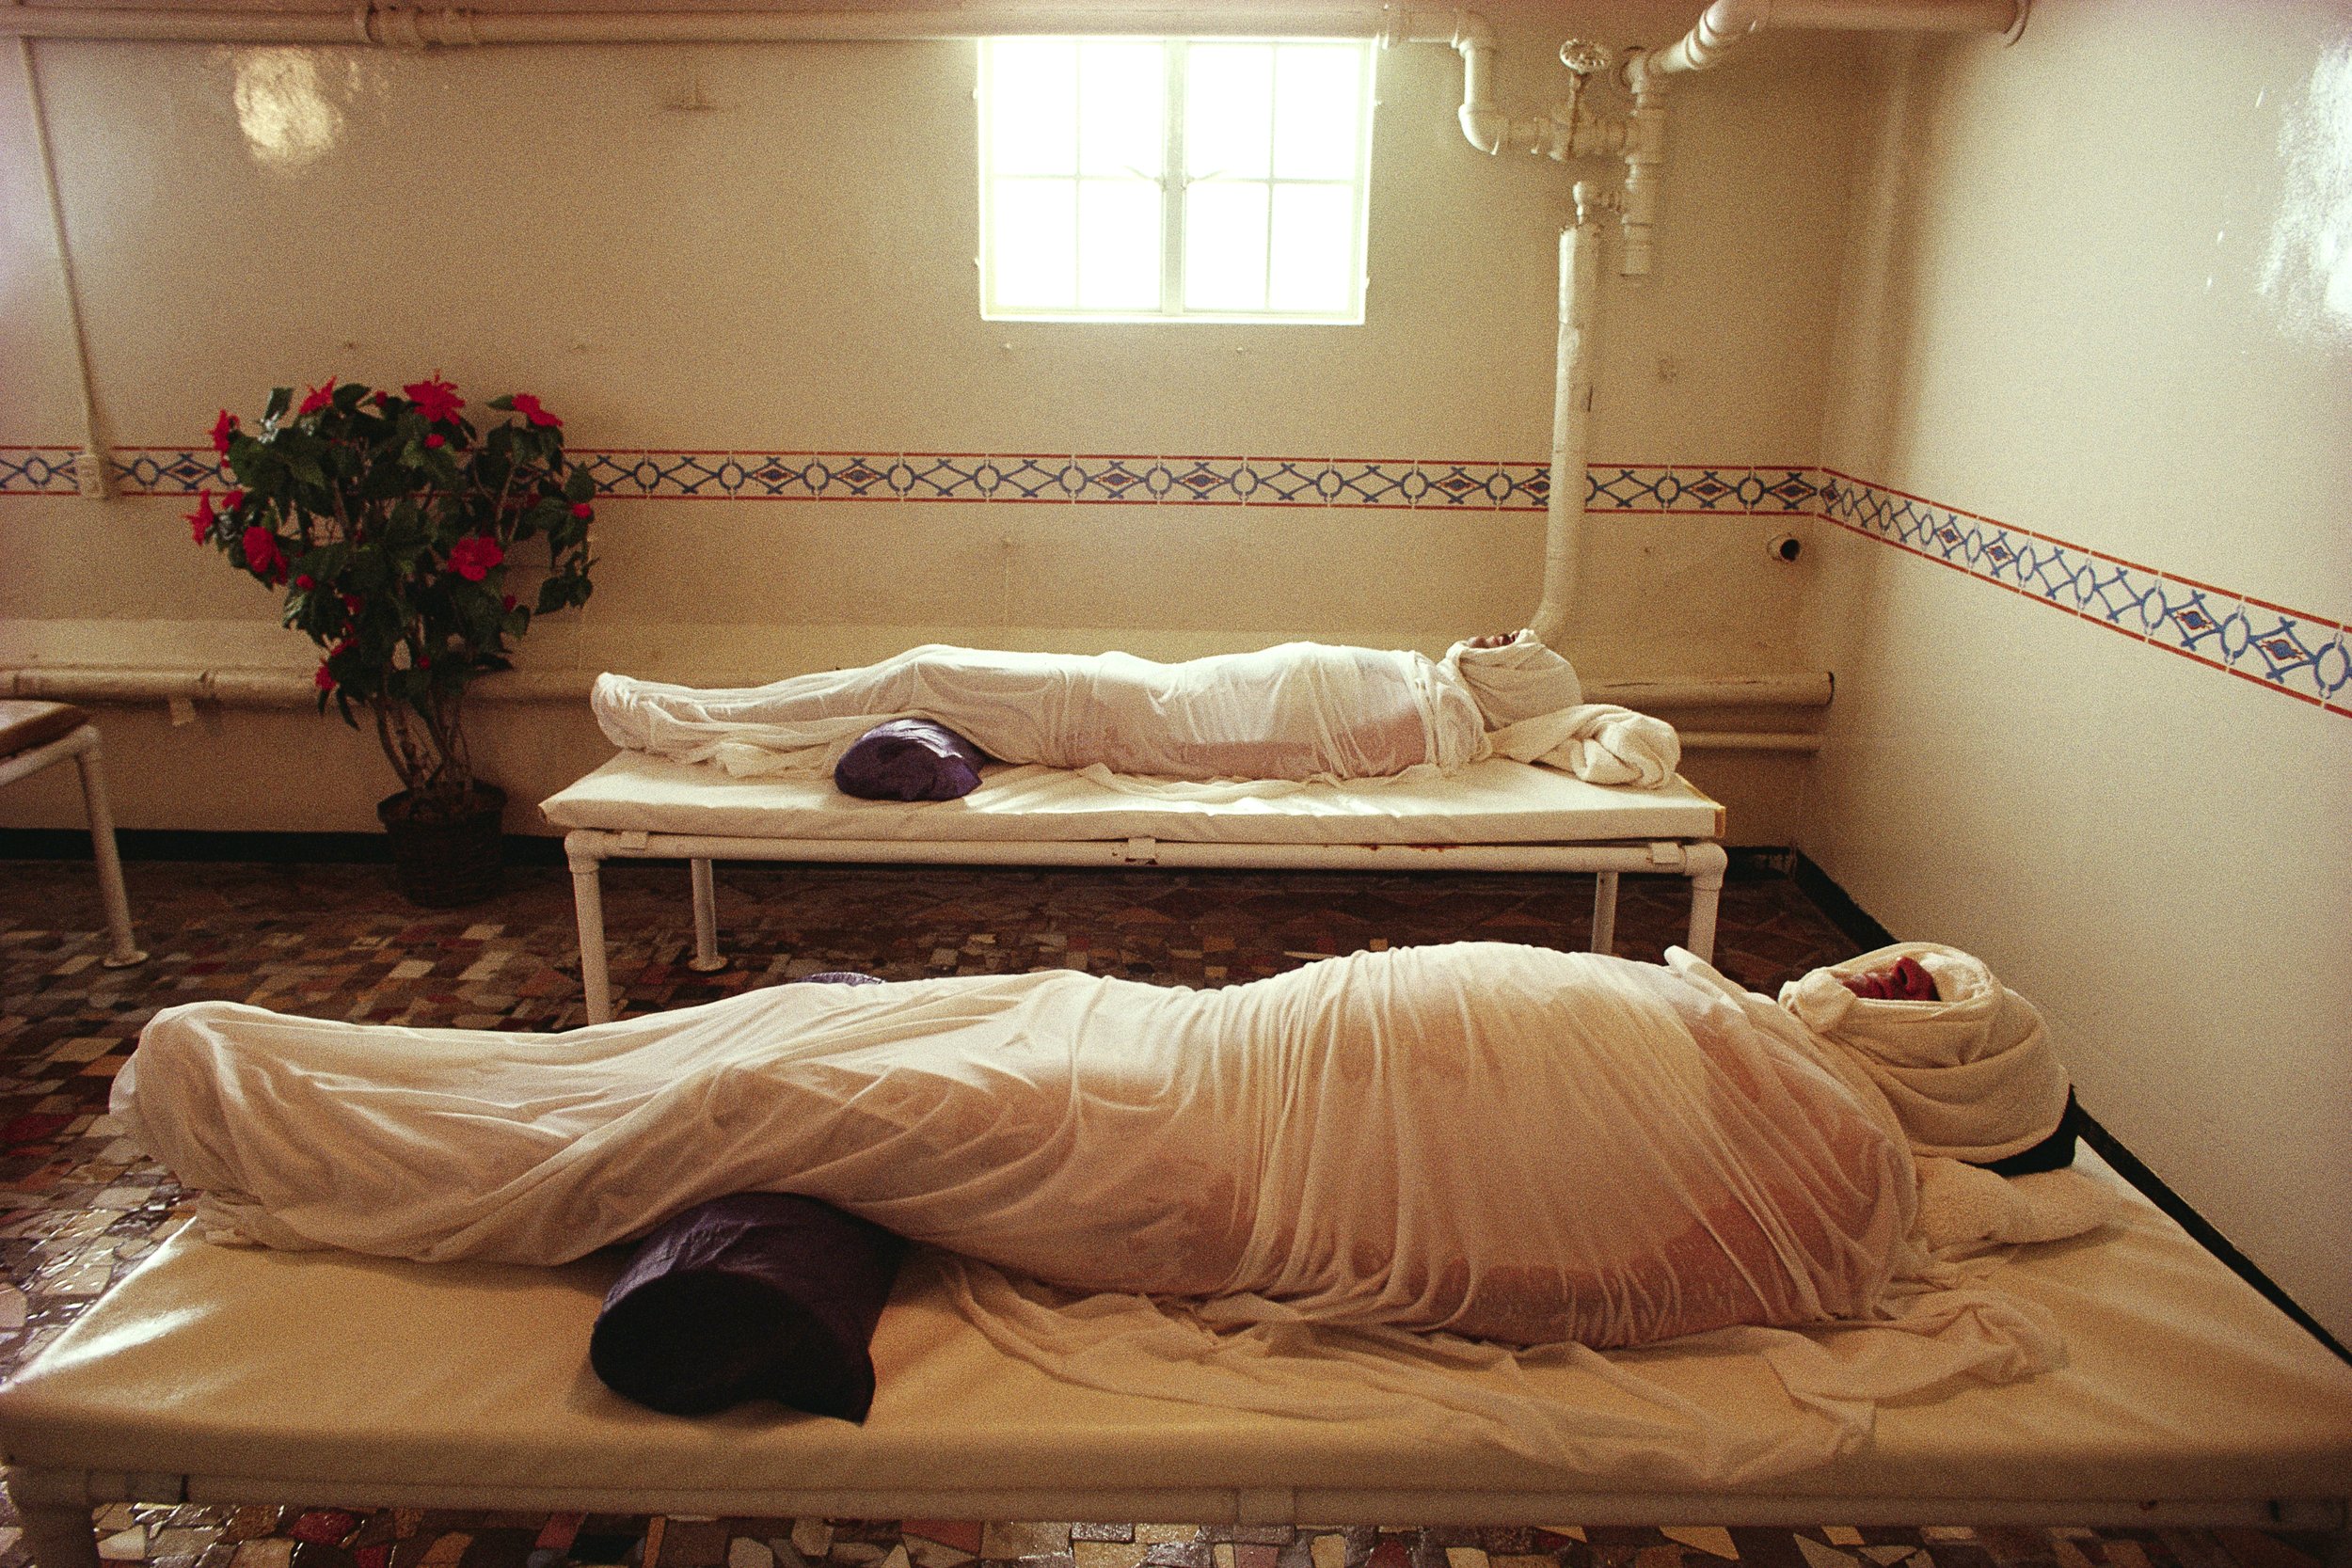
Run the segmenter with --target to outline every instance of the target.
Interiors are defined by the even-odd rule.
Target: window
[[[981,300],[985,318],[1361,322],[1373,50],[1369,41],[1005,38],[982,41],[980,61]]]

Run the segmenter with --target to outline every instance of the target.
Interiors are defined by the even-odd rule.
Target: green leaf
[[[293,395],[291,387],[280,386],[273,388],[264,410],[263,420],[274,420],[283,415],[292,404]]]

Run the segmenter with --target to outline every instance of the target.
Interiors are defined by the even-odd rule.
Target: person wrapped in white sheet
[[[224,1239],[432,1259],[570,1260],[719,1194],[769,1189],[819,1197],[916,1241],[1079,1291],[1216,1299],[1222,1311],[1322,1323],[1440,1330],[1518,1344],[1632,1345],[1736,1324],[1807,1324],[1883,1314],[1891,1284],[1925,1269],[1906,1106],[1936,1102],[1932,1062],[1911,1073],[1894,1104],[1850,1051],[1679,951],[1671,968],[1494,942],[1354,955],[1228,990],[1190,990],[1062,971],[849,987],[783,985],[702,1006],[545,1036],[333,1023],[212,1002],[160,1012],[116,1084],[113,1109],[134,1137],[201,1193],[201,1219]],[[2048,1132],[2065,1094],[2029,1007],[1953,959],[1963,997],[1930,1007],[1949,1025],[1934,1046],[2022,1090],[1942,1109],[2002,1144]]]
[[[715,761],[735,774],[827,771],[860,736],[893,718],[923,718],[946,726],[1000,761],[1186,781],[1373,779],[1429,767],[1448,772],[1493,754],[1559,767],[1593,783],[1660,787],[1674,776],[1680,751],[1671,725],[1613,705],[1586,704],[1571,663],[1527,632],[1459,641],[1438,661],[1415,652],[1296,642],[1165,665],[1121,653],[1073,655],[919,646],[873,665],[805,674],[753,689],[697,689],[601,674],[592,689],[592,711],[614,745],[691,761]]]

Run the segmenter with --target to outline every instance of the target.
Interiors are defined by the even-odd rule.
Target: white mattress
[[[827,778],[736,779],[714,767],[625,751],[541,804],[548,820],[563,828],[747,838],[957,842],[1157,840],[1235,844],[1456,845],[1715,839],[1723,831],[1723,807],[1679,777],[1657,791],[1591,784],[1553,768],[1493,758],[1446,777],[1288,786],[1262,796],[1213,801],[1129,793],[1069,771],[1033,767],[988,768],[978,790],[954,801],[907,803],[861,800],[842,794]]]
[[[2136,1198],[2124,1224],[2103,1236],[2020,1250],[1993,1280],[2055,1312],[2069,1343],[2069,1365],[2019,1385],[1959,1386],[1947,1397],[1883,1409],[1872,1444],[1826,1466],[1702,1497],[1661,1494],[1634,1456],[1580,1473],[1477,1446],[1405,1406],[1387,1418],[1327,1423],[1106,1394],[1057,1382],[993,1350],[915,1267],[903,1276],[874,1340],[880,1393],[864,1426],[753,1406],[706,1420],[665,1418],[625,1403],[596,1382],[584,1362],[588,1327],[618,1259],[603,1256],[560,1269],[408,1263],[215,1247],[181,1233],[0,1391],[0,1443],[9,1463],[89,1474],[99,1493],[187,1483],[194,1500],[474,1503],[725,1513],[962,1517],[1617,1522],[2159,1521],[2219,1499],[2344,1499],[2352,1495],[2352,1373],[2151,1208]],[[1771,1373],[1753,1358],[1667,1347],[1620,1354],[1714,1413],[1761,1421],[1791,1418]],[[1562,1402],[1605,1410],[1617,1396],[1591,1370],[1553,1365],[1534,1374]]]

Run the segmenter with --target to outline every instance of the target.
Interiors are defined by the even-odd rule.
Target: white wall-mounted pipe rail
[[[210,703],[239,709],[310,709],[315,705],[316,689],[309,670],[237,667],[202,670],[185,668],[56,665],[0,668],[0,697],[128,705],[156,703]],[[1584,683],[1587,701],[1616,703],[1648,711],[1827,707],[1835,685],[1827,673],[1650,680],[1594,680]],[[474,689],[478,701],[583,705],[595,675],[586,670],[516,670],[486,676]],[[1680,737],[1685,750],[1750,750],[1805,752],[1819,750],[1820,736],[1804,731],[1724,730],[1686,731]],[[723,680],[746,684],[759,677],[743,672],[726,672]]]

